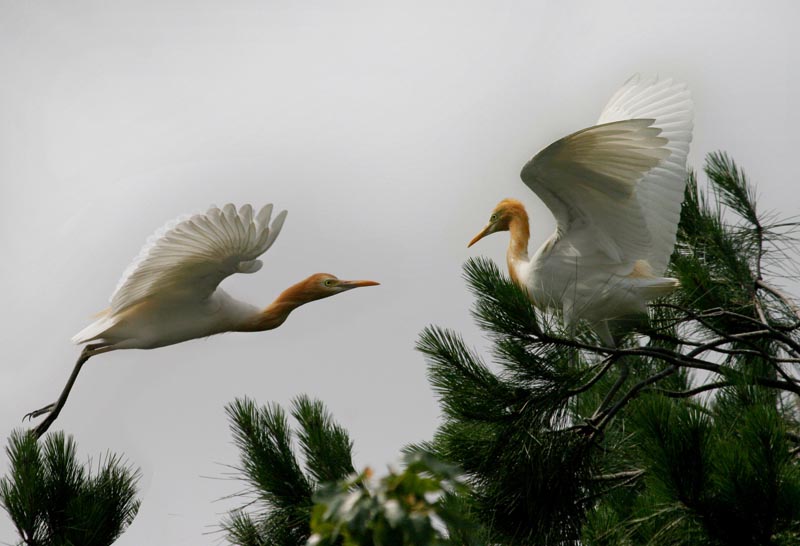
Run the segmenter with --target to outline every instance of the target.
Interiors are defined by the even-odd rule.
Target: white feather
[[[271,216],[272,204],[262,208],[254,222],[251,205],[245,205],[238,212],[231,203],[222,208],[212,207],[206,213],[180,217],[169,222],[149,238],[139,254],[125,271],[111,298],[111,310],[116,314],[145,299],[157,296],[178,300],[203,300],[211,295],[223,279],[236,272],[252,273],[260,269],[261,261],[256,259],[270,247],[280,231],[286,212],[280,213],[271,227],[263,221]]]
[[[665,271],[674,246],[686,179],[686,162],[693,129],[693,104],[687,84],[675,82],[671,79],[661,80],[657,78],[642,81],[635,75],[610,99],[598,120],[599,124],[627,119],[642,118],[654,119],[653,127],[661,129],[660,137],[666,139],[664,146],[670,153],[660,164],[647,172],[638,183],[636,194],[652,241],[650,251],[646,257],[655,275],[663,275]]]
[[[597,125],[565,137],[542,150],[522,169],[522,179],[550,208],[558,220],[559,244],[565,251],[587,255],[594,251],[593,245],[598,245],[612,261],[632,267],[637,260],[647,260],[655,275],[663,275],[674,246],[686,178],[686,158],[692,133],[692,101],[686,85],[656,78],[643,81],[635,75],[614,94],[602,112]]]
[[[557,221],[557,231],[537,252],[529,262],[524,257],[510,261],[516,278],[523,282],[536,305],[561,307],[567,321],[583,318],[593,323],[606,342],[612,343],[606,321],[626,314],[643,312],[647,301],[674,290],[678,280],[663,277],[674,246],[686,179],[686,160],[692,133],[692,102],[687,86],[668,80],[653,79],[642,81],[637,76],[625,83],[610,99],[596,125],[564,137],[539,152],[522,170],[521,177],[552,211]]]

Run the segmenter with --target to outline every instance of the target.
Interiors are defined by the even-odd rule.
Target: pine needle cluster
[[[321,402],[300,395],[292,403],[291,414],[298,424],[297,430],[292,432],[286,412],[277,404],[260,406],[248,398],[238,399],[226,407],[235,444],[240,452],[240,463],[236,469],[238,478],[245,482],[249,487],[238,495],[248,500],[243,507],[231,512],[222,525],[230,543],[242,546],[304,545],[309,537],[313,496],[322,483],[335,482],[345,479],[355,472],[352,461],[352,443],[346,431],[334,421]],[[294,441],[300,444],[300,453],[295,453]]]
[[[78,461],[76,444],[72,438],[60,432],[48,434],[40,444],[30,432],[14,431],[10,437],[6,452],[10,461],[9,474],[0,480],[0,503],[12,519],[23,544],[30,546],[58,546],[62,545],[109,546],[121,535],[137,514],[140,504],[136,497],[139,471],[131,468],[119,456],[107,454],[94,466],[91,461],[84,465]]]

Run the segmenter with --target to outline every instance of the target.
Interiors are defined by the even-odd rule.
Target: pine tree
[[[757,210],[754,192],[743,173],[726,155],[710,154],[705,168],[710,188],[703,192],[690,174],[670,273],[681,280],[682,288],[668,298],[652,305],[650,315],[618,349],[605,348],[588,328],[571,333],[564,330],[558,316],[533,309],[522,292],[488,259],[474,259],[465,264],[465,277],[476,298],[474,317],[491,338],[493,363],[489,365],[454,332],[434,326],[424,330],[418,345],[429,361],[429,376],[444,411],[444,422],[427,448],[466,471],[472,488],[466,502],[497,544],[793,544],[800,540],[800,483],[797,368],[800,361],[800,310],[772,281],[794,271],[789,242],[797,223],[777,221]]]
[[[345,479],[355,472],[352,461],[352,443],[346,431],[333,420],[322,403],[304,396],[293,399],[291,413],[299,426],[293,434],[285,411],[277,404],[259,406],[249,398],[238,399],[226,407],[235,443],[240,450],[239,478],[250,486],[240,495],[247,499],[245,506],[230,513],[222,525],[229,541],[237,546],[278,546],[303,545],[310,536],[310,525],[314,494],[322,483],[335,482]],[[293,448],[293,437],[298,440],[302,454],[302,463]]]
[[[293,413],[301,425],[300,440],[307,461],[305,474],[291,448],[291,431],[279,406],[257,409],[252,402],[238,402],[229,409],[242,455],[242,470],[263,510],[253,517],[238,511],[228,522],[229,535],[235,544],[304,544],[315,499],[313,544],[371,544],[618,545],[785,545],[800,543],[800,307],[778,286],[784,276],[796,278],[792,236],[799,223],[779,220],[757,209],[754,189],[733,161],[720,152],[707,157],[705,191],[690,173],[670,272],[683,286],[669,297],[651,304],[648,318],[627,324],[618,348],[608,348],[586,327],[566,331],[558,314],[534,309],[523,292],[488,259],[471,259],[465,266],[465,278],[475,297],[473,316],[492,342],[489,364],[454,331],[432,326],[423,331],[417,347],[429,361],[429,378],[443,409],[443,422],[430,442],[407,447],[411,457],[433,455],[452,469],[447,476],[412,466],[370,487],[364,475],[353,476],[347,432],[319,434],[316,450],[307,448],[309,430],[297,401]],[[415,496],[396,496],[405,480],[422,480],[431,487],[454,480],[465,486],[452,491],[443,507],[416,505],[431,514],[440,508],[468,526],[446,525],[448,536],[434,532],[412,538],[404,532]],[[331,419],[317,401],[317,412],[331,428]]]
[[[10,437],[6,451],[10,461],[9,474],[0,480],[0,503],[12,519],[20,536],[21,544],[32,546],[60,546],[64,545],[109,546],[121,535],[137,514],[140,504],[136,497],[139,471],[131,468],[118,456],[108,453],[98,463],[93,471],[91,460],[84,466],[78,461],[76,441],[60,432],[50,433],[40,444],[30,432],[14,431]]]

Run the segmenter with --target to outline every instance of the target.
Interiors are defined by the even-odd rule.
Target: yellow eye
[[[328,287],[330,287],[334,285],[334,281],[332,279],[328,279],[324,281],[324,285]]]
[[[495,222],[497,219],[497,214],[492,214],[490,218],[490,222]]]

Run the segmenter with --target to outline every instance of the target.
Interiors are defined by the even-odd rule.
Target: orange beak
[[[339,286],[345,289],[351,289],[360,287],[375,286],[381,284],[375,281],[367,280],[353,280],[347,281],[343,280],[339,282]]]
[[[490,223],[485,226],[482,231],[477,234],[468,244],[468,248],[470,247],[487,235],[493,233],[493,224]]]

